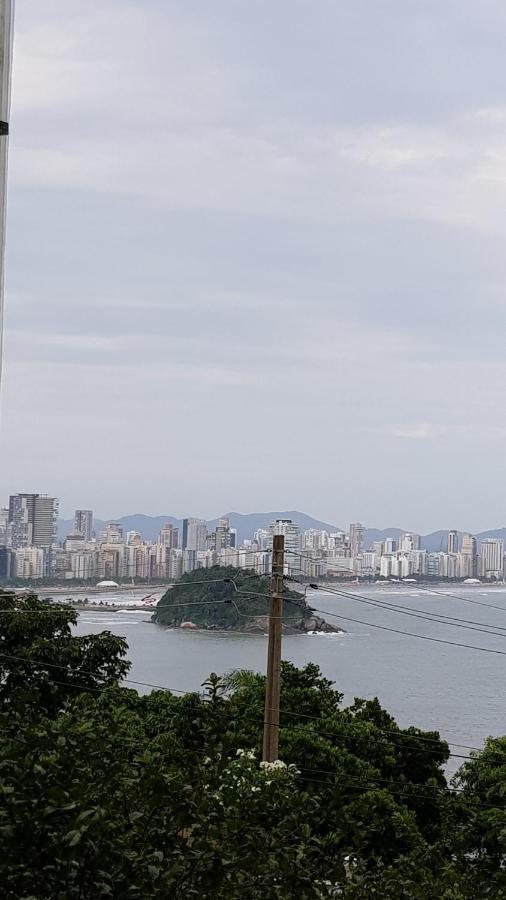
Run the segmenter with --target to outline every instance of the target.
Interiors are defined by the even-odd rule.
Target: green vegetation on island
[[[357,700],[345,708],[342,696],[312,663],[300,669],[285,661],[282,667],[280,762],[261,764],[265,677],[241,670],[223,678],[211,674],[201,694],[174,695],[168,690],[155,690],[143,696],[121,683],[129,675],[125,641],[108,633],[79,637],[71,632],[78,613],[66,607],[49,606],[36,598],[0,594],[0,879],[3,900],[243,900],[491,900],[506,897],[506,738],[488,739],[482,752],[471,753],[451,786],[444,775],[450,748],[438,733],[400,727],[377,700]]]
[[[208,569],[197,569],[185,575],[160,599],[152,620],[161,625],[176,627],[189,623],[200,628],[222,630],[247,631],[266,631],[269,606],[270,577],[256,575],[253,570],[245,570],[229,567],[214,566]],[[326,628],[330,630],[337,630],[315,618],[305,600],[304,594],[285,587],[283,610],[285,630],[304,631]]]

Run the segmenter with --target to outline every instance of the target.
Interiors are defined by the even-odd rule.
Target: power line
[[[408,734],[401,730],[397,731],[380,728],[374,724],[375,730],[385,735],[392,736],[396,736],[411,740],[416,740],[422,742],[433,743],[437,743],[442,739],[448,745],[479,752],[482,750],[477,747],[449,741],[444,738],[441,739],[431,738],[421,735]],[[298,712],[294,713],[285,709],[282,707],[280,711],[286,715],[317,721],[321,721],[323,717],[315,716]]]
[[[373,787],[363,783],[353,783],[344,781],[340,783],[346,788],[352,790],[356,789],[368,793],[386,793],[406,799],[412,798],[424,800],[432,799],[426,795],[393,790],[386,787],[380,788]],[[491,809],[504,811],[506,807],[489,804],[483,804],[471,802],[468,804],[475,809]],[[455,794],[460,795],[466,791],[465,790],[448,788],[439,792],[444,796],[453,795]],[[331,782],[319,779],[303,778],[304,783],[331,785]],[[426,787],[422,784],[412,783],[416,786]],[[427,789],[430,790],[432,786],[426,785]],[[406,783],[407,788],[410,783]]]
[[[359,783],[341,779],[336,787],[343,786],[368,792],[386,792],[405,799],[414,798],[427,800],[432,798],[426,794],[415,794],[408,788],[415,787],[423,788],[446,797],[450,794],[465,794],[465,789],[442,788],[417,782],[396,782],[375,777],[373,781],[383,783],[383,788],[377,788],[365,783]],[[317,774],[327,774],[335,779],[340,777],[340,773],[334,770],[312,769],[308,767],[304,767],[296,772],[302,777],[303,782],[321,784],[331,786],[332,782],[319,779],[311,779],[301,776],[303,772],[313,772]],[[197,692],[189,692],[163,686],[126,679],[122,679],[131,683],[156,688],[166,692],[177,693],[184,695],[197,694]],[[53,683],[89,691],[102,693],[114,686],[108,686],[100,688],[82,685],[71,682],[57,681]],[[480,804],[472,803],[473,808],[483,808],[504,810],[505,806],[496,806],[489,804]],[[346,736],[338,735],[312,730],[312,733],[325,734],[335,740],[346,741]],[[390,785],[403,785],[407,791],[394,791]],[[449,753],[450,757],[468,760],[471,758],[462,755]],[[192,749],[191,753],[207,755],[207,751],[199,751]],[[20,657],[9,656],[8,658],[29,662]],[[201,698],[202,702],[209,705],[213,701]],[[279,725],[280,729],[285,730],[291,726]],[[258,724],[265,724],[264,720],[257,719]],[[56,664],[42,664],[56,668]],[[415,735],[406,735],[407,738],[414,739]],[[357,735],[350,735],[350,739],[356,739]],[[87,670],[81,670],[81,674],[85,674]],[[3,658],[7,654],[0,654]],[[400,731],[398,736],[403,736]]]
[[[468,598],[452,593],[444,591],[439,591],[426,585],[421,585],[417,583],[415,589],[424,591],[428,593],[444,597],[448,597],[462,601],[471,604],[494,609],[499,610],[504,613],[506,613],[506,608],[493,604]],[[396,588],[405,587],[405,584],[394,582],[387,582]]]
[[[490,634],[497,637],[506,638],[506,634],[492,630],[496,626],[485,623],[477,623],[485,626],[483,627],[475,627],[471,624],[463,624],[463,620],[447,621],[439,621],[440,616],[436,618],[429,612],[413,608],[407,609],[401,606],[366,597],[347,591],[341,591],[333,587],[327,592],[340,596],[374,607],[388,610],[392,612],[433,622],[434,623],[451,627],[460,628],[486,634]],[[454,617],[449,617],[443,616],[442,618],[452,619]]]
[[[0,658],[7,659],[42,668],[62,670],[68,673],[68,666],[39,660],[28,659],[19,655],[0,653]],[[122,678],[122,683],[130,684],[183,695],[195,694],[200,692],[177,689],[167,686],[135,680],[130,678]],[[98,692],[102,692],[116,686],[115,684],[96,687],[63,681],[58,683],[71,687]],[[409,741],[423,740],[436,743],[436,739],[404,733],[400,731],[391,733]],[[311,732],[334,740],[343,739],[342,736],[329,731],[318,730],[313,728]],[[75,675],[90,675],[94,677],[107,677],[95,671],[80,668]],[[293,713],[281,708],[282,713],[306,719],[320,720],[319,718],[297,713]],[[281,729],[293,730],[300,727],[299,723],[292,725],[280,725]],[[458,754],[449,753],[449,756],[463,759],[470,758]],[[377,728],[371,723],[377,731],[387,734],[386,730]],[[460,744],[451,744],[453,746],[464,747]],[[469,748],[479,752],[479,748]],[[444,743],[449,744],[451,743],[443,739]],[[434,753],[436,751],[426,751]]]
[[[379,728],[373,723],[367,723],[372,725],[375,731],[388,736],[394,737],[406,742],[437,743],[437,739],[426,737],[422,735],[409,734],[401,730],[395,731]],[[149,683],[128,678],[123,678],[121,682],[182,695],[200,694],[201,692],[178,689],[153,683]],[[6,658],[41,667],[62,669],[66,671],[67,667],[62,665],[35,660],[29,660],[19,656],[0,653],[0,658]],[[73,682],[55,682],[60,684],[95,692],[103,692],[116,685],[108,685],[101,687],[94,687]],[[335,741],[344,740],[343,736],[330,731],[312,728],[311,732]],[[285,715],[317,721],[322,721],[320,717],[299,713],[293,713],[282,707],[279,711]],[[481,752],[480,748],[455,742],[448,741],[442,738],[442,742],[450,746]],[[466,760],[472,759],[469,756],[450,752],[448,757]],[[280,725],[281,730],[293,730],[300,727],[300,723],[292,725]],[[97,673],[89,670],[81,669],[76,674],[88,674],[98,677]],[[439,751],[426,749],[426,753],[440,755]],[[263,724],[263,720],[258,720],[259,724]],[[353,734],[354,738],[361,737]],[[212,702],[204,700],[202,702]]]
[[[231,584],[236,592],[240,594],[249,595],[264,598],[269,598],[268,594],[243,590],[237,587],[237,582],[233,579],[228,577],[219,579],[207,579],[199,581],[194,581],[178,582],[171,586],[172,590],[182,587],[192,587],[196,585]],[[74,610],[78,604],[61,604],[48,605],[46,609],[25,609],[18,607],[13,607],[10,609],[4,609],[0,608],[0,613],[17,612],[22,614],[31,613],[36,614],[48,612],[58,612],[70,610]],[[232,603],[231,599],[223,600],[217,600],[213,599],[208,601],[204,600],[196,602],[191,601],[187,603],[175,604],[169,604],[158,607],[161,609],[170,609],[198,605],[209,605],[215,603]],[[298,599],[291,597],[284,597],[285,602],[290,602],[297,606]],[[256,578],[268,577],[269,576],[256,575],[245,576],[243,580],[250,580]],[[11,599],[11,594],[6,592],[0,595],[0,603],[2,599]],[[299,597],[304,598],[305,594],[300,594]],[[19,599],[14,595],[12,595],[12,599]],[[143,609],[138,606],[131,609]],[[109,604],[113,610],[115,605]],[[148,594],[148,598],[152,596]]]
[[[453,646],[506,656],[506,651],[502,651],[497,649],[488,648],[451,641],[444,639],[418,634],[397,629],[337,614],[327,610],[318,609],[313,607],[314,611],[345,621],[350,621],[359,624],[402,635]]]
[[[439,591],[433,588],[428,585],[424,585],[417,582],[416,584],[410,584],[409,587],[444,597],[450,597],[468,603],[498,610],[504,613],[506,612],[506,608],[501,606],[480,601],[458,595],[452,592],[446,591]],[[287,550],[286,553],[296,557],[306,562],[321,563],[332,563],[332,558],[309,556],[299,551]],[[408,587],[405,581],[385,581],[380,584],[385,587],[390,586],[397,589]],[[298,574],[308,578],[306,573],[300,570]]]
[[[328,611],[319,609],[315,609],[314,611],[323,613],[325,615],[329,615],[336,618],[352,621],[372,627],[381,628],[382,630],[391,631],[405,635],[452,645],[465,647],[471,649],[481,650],[485,652],[493,652],[502,654],[502,651],[496,651],[486,648],[475,647],[471,645],[467,645],[454,642],[451,642],[436,638],[430,638],[429,636],[419,635],[390,628],[386,626],[377,625],[372,623],[365,622]],[[172,690],[164,686],[137,681],[130,679],[124,679],[125,683],[132,683],[141,686],[164,690]],[[239,615],[248,618],[255,618],[255,616],[242,613],[238,610],[237,606],[233,600],[226,600],[222,601],[215,600],[211,601],[202,601],[207,605],[214,603],[228,603],[233,602]],[[231,579],[216,579],[214,583],[218,582],[222,583],[226,581],[233,584],[238,593],[242,593]],[[200,604],[187,603],[189,604],[174,604],[173,606],[163,607],[169,609],[194,605],[202,605]],[[477,750],[480,749],[453,742],[453,746],[461,747],[465,749]],[[58,666],[46,662],[38,661],[39,665],[53,668]],[[24,663],[32,662],[22,657],[16,657],[12,656],[8,658],[18,659]],[[409,739],[414,740],[422,740],[421,736],[409,735]],[[89,671],[81,670],[82,674],[96,675],[96,673]],[[292,620],[299,617],[289,617],[283,616],[282,618]],[[296,601],[291,598],[286,598],[289,600],[296,605]],[[64,610],[46,610],[49,612],[58,612]],[[67,669],[67,666],[59,666],[59,668]],[[31,611],[25,611],[30,612],[38,613],[39,611],[35,610]],[[11,612],[6,610],[0,610],[0,612]],[[338,596],[345,592],[337,592]],[[200,583],[210,583],[209,580]],[[328,732],[326,736],[333,737]],[[424,741],[434,740],[425,738]],[[24,612],[23,610],[19,610],[20,614]],[[178,693],[185,693],[182,690]],[[176,688],[173,692],[178,692]],[[258,596],[266,596],[261,594]],[[1,654],[5,657],[7,655]],[[451,754],[456,756],[458,754]]]

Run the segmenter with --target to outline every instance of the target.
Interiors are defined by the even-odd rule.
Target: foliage
[[[265,766],[259,762],[263,723],[264,677],[244,671],[209,677],[202,695],[175,696],[164,690],[142,696],[118,684],[126,671],[125,644],[107,633],[83,640],[71,634],[76,612],[49,608],[33,597],[22,601],[3,595],[0,640],[13,650],[2,661],[0,684],[0,879],[5,900],[60,900],[206,898],[213,900],[372,900],[464,900],[506,897],[505,852],[506,739],[489,740],[484,750],[461,769],[454,793],[447,785],[443,768],[450,752],[437,733],[401,728],[376,700],[358,700],[344,708],[341,695],[312,663],[301,670],[286,661],[282,667],[280,755],[283,762]]]
[[[161,625],[176,626],[187,620],[201,627],[221,629],[242,629],[256,617],[267,615],[270,577],[257,575],[251,570],[243,570],[232,567],[215,566],[208,569],[197,569],[185,575],[160,599],[152,620]],[[299,622],[311,615],[302,594],[286,589],[284,594],[283,615],[291,622]]]
[[[124,640],[106,631],[98,635],[75,636],[71,631],[77,620],[77,612],[63,605],[54,605],[39,599],[34,595],[20,597],[4,592],[0,595],[0,701],[5,705],[39,708],[55,713],[67,699],[82,689],[98,689],[116,682],[127,674],[130,664],[125,660],[127,645]]]

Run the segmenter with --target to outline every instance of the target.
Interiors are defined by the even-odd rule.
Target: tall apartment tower
[[[480,556],[481,574],[485,577],[500,580],[503,578],[504,570],[504,541],[501,539],[484,539],[480,545]]]
[[[350,526],[350,549],[351,557],[354,558],[360,554],[362,546],[364,526],[360,523],[352,523]]]
[[[74,523],[74,533],[82,535],[83,539],[87,542],[91,541],[93,525],[93,510],[81,510],[77,509],[75,512]]]
[[[46,549],[50,549],[55,542],[58,514],[58,499],[37,494],[17,494],[11,496],[9,502],[9,523],[11,527],[12,549],[18,549],[31,546]]]
[[[404,551],[411,551],[420,550],[421,542],[420,535],[413,533],[403,533],[401,538],[399,550]]]
[[[161,530],[158,537],[158,544],[162,545],[170,549],[177,549],[179,541],[179,529],[170,523],[165,523]]]
[[[450,530],[448,533],[447,552],[450,554],[456,554],[458,551],[458,532],[455,530]]]
[[[218,525],[215,530],[215,540],[214,549],[218,552],[231,546],[230,525],[229,517],[223,517],[219,519]]]
[[[2,352],[3,318],[4,276],[5,228],[8,141],[10,108],[10,93],[12,58],[13,28],[13,0],[0,0],[0,382],[1,380]]]
[[[461,565],[461,576],[465,578],[475,578],[478,573],[477,539],[471,534],[467,533],[462,536],[462,540],[460,553]]]
[[[182,550],[198,551],[206,549],[207,541],[207,524],[205,520],[194,518],[183,519],[182,528]]]

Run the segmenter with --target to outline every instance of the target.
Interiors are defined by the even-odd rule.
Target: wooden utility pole
[[[2,361],[3,305],[4,283],[4,261],[5,239],[7,161],[10,106],[10,94],[13,38],[13,10],[14,0],[0,0],[0,381],[1,383]]]
[[[281,656],[283,599],[284,549],[284,535],[274,535],[273,540],[273,548],[269,621],[267,670],[265,700],[263,751],[263,760],[267,762],[275,762],[278,756],[280,705],[280,680]]]

